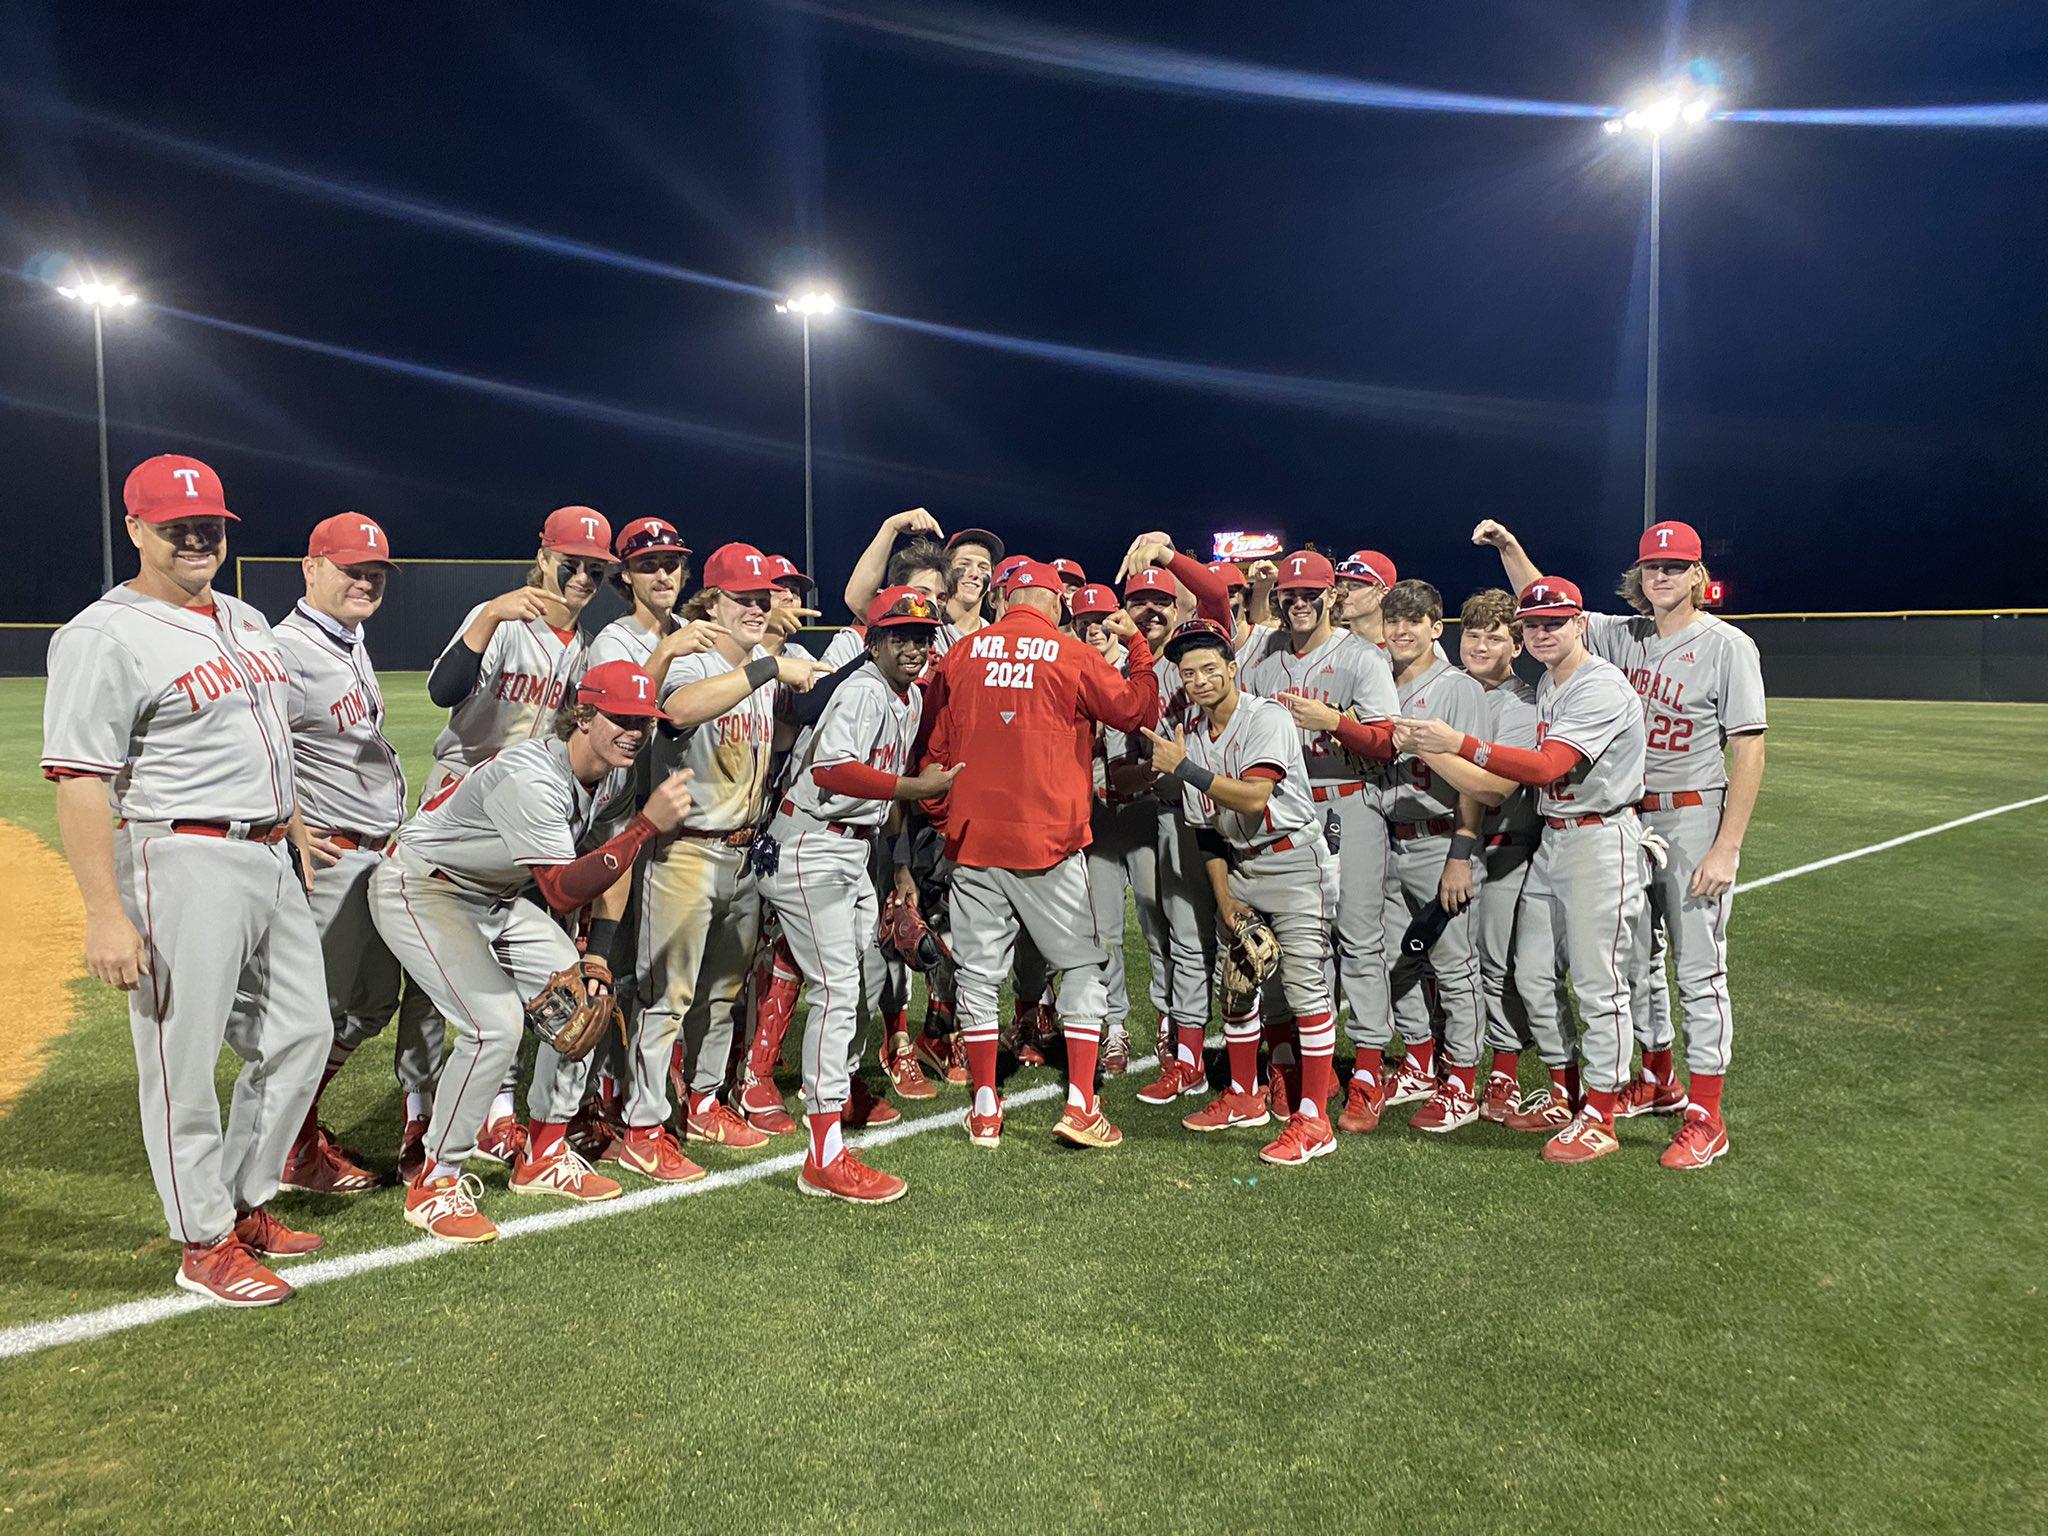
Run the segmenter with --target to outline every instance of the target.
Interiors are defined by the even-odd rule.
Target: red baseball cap
[[[1398,581],[1397,568],[1388,556],[1374,550],[1362,549],[1354,552],[1336,567],[1336,574],[1355,580],[1373,581],[1382,587],[1390,587]]]
[[[1001,539],[987,529],[969,528],[958,531],[947,539],[944,548],[950,552],[964,544],[977,544],[987,549],[993,562],[1000,562],[1006,554],[1006,547]]]
[[[1079,562],[1064,558],[1057,558],[1050,562],[1053,568],[1068,585],[1075,587],[1087,586],[1087,579],[1084,571]]]
[[[793,561],[782,555],[768,555],[768,559],[775,583],[779,585],[797,584],[807,589],[815,590],[816,584],[813,578],[799,569]]]
[[[1518,598],[1516,617],[1522,619],[1538,616],[1574,616],[1583,612],[1582,596],[1576,585],[1565,579],[1541,576],[1524,588]]]
[[[1686,523],[1678,521],[1658,522],[1643,533],[1639,544],[1638,565],[1651,560],[1666,560],[1698,563],[1703,559],[1702,541],[1696,530]]]
[[[127,514],[142,522],[154,524],[189,518],[216,517],[238,522],[236,515],[226,509],[220,478],[211,468],[196,458],[175,454],[155,456],[134,467],[124,483],[123,500]]]
[[[707,589],[730,592],[770,592],[778,585],[773,558],[764,554],[756,547],[746,543],[728,543],[713,551],[705,563],[702,584]]]
[[[1220,646],[1226,660],[1234,660],[1235,648],[1228,633],[1214,621],[1197,617],[1182,623],[1173,630],[1164,645],[1164,654],[1169,661],[1177,663],[1183,653],[1197,645]]]
[[[1330,561],[1322,554],[1309,550],[1302,550],[1289,555],[1280,562],[1276,586],[1277,590],[1327,590],[1334,585],[1335,573]]]
[[[1012,564],[1002,585],[1005,592],[1013,595],[1019,588],[1037,588],[1047,590],[1057,595],[1064,593],[1064,586],[1057,571],[1050,564],[1028,559]]]
[[[642,554],[657,552],[691,553],[690,548],[682,542],[678,531],[672,524],[660,518],[646,517],[629,522],[618,534],[615,549],[617,557],[622,563]]]
[[[1083,586],[1073,593],[1070,599],[1070,609],[1075,617],[1096,614],[1105,614],[1117,611],[1120,605],[1111,587],[1099,584],[1089,584]]]
[[[579,704],[593,705],[606,714],[631,717],[654,718],[661,714],[657,688],[651,676],[635,663],[621,659],[601,663],[585,673],[579,685],[576,697]]]
[[[1233,562],[1225,561],[1211,562],[1208,568],[1215,575],[1224,580],[1227,590],[1247,589],[1251,585],[1240,566]]]
[[[925,627],[935,630],[943,621],[943,611],[935,600],[914,588],[899,585],[885,588],[871,601],[866,620],[867,629],[903,627]]]
[[[308,558],[325,558],[339,565],[378,563],[396,565],[390,550],[388,537],[375,521],[355,513],[342,513],[330,517],[315,525],[309,535]]]
[[[1000,589],[1011,572],[1020,566],[1029,562],[1029,557],[1020,554],[1004,558],[994,567],[991,579],[992,585]]]
[[[1179,584],[1170,571],[1158,566],[1151,566],[1132,573],[1126,580],[1124,594],[1126,600],[1141,592],[1156,592],[1170,599],[1177,599],[1180,591]]]
[[[586,506],[572,505],[556,509],[546,517],[541,536],[541,547],[557,553],[611,563],[615,558],[612,551],[612,533],[608,520],[594,509]]]

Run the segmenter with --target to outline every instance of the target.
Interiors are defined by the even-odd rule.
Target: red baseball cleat
[[[328,1136],[323,1128],[317,1126],[308,1134],[303,1134],[289,1152],[280,1180],[280,1189],[298,1192],[345,1195],[367,1192],[377,1187],[379,1182],[376,1174],[351,1160]]]
[[[1185,1063],[1169,1058],[1164,1060],[1157,1079],[1138,1090],[1136,1097],[1139,1103],[1151,1105],[1169,1104],[1182,1097],[1196,1097],[1208,1093],[1206,1070],[1202,1065]]]
[[[970,1108],[964,1117],[964,1124],[972,1144],[979,1147],[994,1148],[999,1147],[1003,1128],[1003,1115],[999,1112],[988,1115],[979,1114]]]
[[[427,1117],[404,1120],[401,1132],[397,1171],[400,1183],[409,1185],[417,1179],[426,1166],[424,1142],[430,1121]]]
[[[1132,1043],[1126,1027],[1119,1025],[1110,1028],[1100,1053],[1099,1063],[1102,1074],[1106,1077],[1120,1077],[1128,1072],[1132,1055]]]
[[[593,1099],[586,1099],[578,1108],[565,1127],[565,1139],[579,1154],[592,1161],[605,1159],[623,1135],[625,1129],[614,1105],[608,1105]]]
[[[1121,1131],[1109,1121],[1099,1107],[1090,1114],[1068,1105],[1054,1129],[1054,1135],[1074,1146],[1095,1149],[1110,1149],[1121,1145],[1123,1138]]]
[[[442,1241],[457,1245],[477,1244],[495,1240],[499,1234],[495,1225],[478,1211],[475,1200],[482,1187],[475,1175],[443,1176],[437,1179],[417,1178],[407,1186],[404,1213],[405,1222]]]
[[[1328,1121],[1318,1117],[1312,1118],[1298,1114],[1290,1119],[1277,1138],[1262,1148],[1258,1154],[1261,1160],[1274,1166],[1298,1166],[1320,1157],[1326,1156],[1335,1150],[1335,1135]]]
[[[1564,1129],[1545,1143],[1541,1151],[1542,1160],[1554,1163],[1573,1164],[1594,1160],[1619,1150],[1619,1143],[1610,1124],[1589,1104],[1578,1112]]]
[[[849,1128],[863,1128],[892,1124],[902,1119],[901,1112],[885,1098],[875,1094],[866,1082],[857,1075],[851,1079],[848,1098],[842,1112],[842,1126]]]
[[[797,1121],[789,1114],[779,1089],[771,1079],[758,1077],[750,1067],[744,1070],[740,1089],[736,1096],[739,1112],[747,1125],[768,1136],[795,1135],[799,1129]],[[677,1102],[688,1105],[687,1095]]]
[[[1182,1123],[1186,1129],[1200,1133],[1214,1133],[1238,1127],[1257,1127],[1269,1124],[1272,1118],[1265,1095],[1225,1090],[1203,1108],[1184,1117]]]
[[[883,1204],[895,1201],[907,1193],[907,1183],[901,1178],[872,1168],[863,1163],[851,1149],[846,1149],[829,1165],[821,1167],[807,1155],[797,1179],[799,1191],[806,1195],[834,1198],[857,1204]]]
[[[1510,1112],[1503,1123],[1510,1132],[1552,1134],[1566,1127],[1574,1117],[1563,1089],[1547,1085],[1523,1099],[1518,1107]]]
[[[296,1294],[291,1286],[256,1259],[237,1237],[231,1235],[210,1246],[186,1244],[176,1282],[178,1286],[227,1307],[250,1308],[276,1305]]]
[[[1729,1139],[1723,1119],[1696,1106],[1688,1109],[1680,1128],[1660,1158],[1661,1167],[1682,1171],[1695,1171],[1709,1166],[1729,1151]]]
[[[1457,1130],[1478,1121],[1481,1109],[1474,1096],[1457,1085],[1454,1079],[1441,1084],[1424,1107],[1411,1118],[1410,1127],[1420,1131],[1442,1134]]]
[[[1436,1093],[1437,1083],[1433,1071],[1420,1067],[1411,1053],[1403,1058],[1388,1084],[1384,1102],[1387,1107],[1428,1099]]]
[[[1519,1105],[1519,1083],[1515,1077],[1495,1070],[1489,1074],[1480,1108],[1480,1119],[1493,1123],[1504,1123]]]
[[[756,1150],[770,1142],[770,1135],[751,1123],[751,1117],[744,1119],[725,1104],[714,1099],[703,1113],[687,1111],[684,1118],[684,1140],[722,1144],[736,1150]]]
[[[1345,1107],[1336,1121],[1336,1128],[1348,1134],[1366,1134],[1378,1128],[1385,1105],[1386,1086],[1371,1074],[1353,1071],[1347,1087]]]
[[[514,1116],[506,1115],[489,1121],[478,1137],[474,1155],[483,1161],[508,1166],[516,1164],[524,1154],[528,1143],[528,1128]]]
[[[234,1228],[234,1238],[253,1253],[267,1258],[284,1259],[306,1257],[324,1248],[324,1239],[313,1233],[292,1229],[269,1212],[266,1206],[239,1215]]]
[[[514,1193],[552,1196],[583,1203],[593,1203],[619,1198],[623,1187],[616,1181],[598,1173],[563,1140],[552,1153],[540,1157],[524,1156],[514,1170],[509,1186]]]
[[[956,1078],[954,1074],[955,1053],[953,1049],[957,1036],[922,1033],[917,1037],[916,1048],[917,1058],[922,1070],[926,1071],[932,1079],[950,1086],[960,1086],[969,1080],[964,1075]],[[964,1053],[960,1058],[960,1071],[965,1074]]]
[[[882,1056],[882,1065],[895,1094],[903,1099],[918,1100],[936,1097],[937,1090],[919,1067],[918,1053],[907,1032],[896,1032]]]
[[[706,1170],[687,1157],[671,1131],[664,1126],[627,1129],[615,1142],[610,1151],[610,1160],[635,1173],[658,1182],[671,1183],[691,1183],[706,1177]]]
[[[1675,1079],[1661,1083],[1639,1072],[1623,1089],[1617,1103],[1616,1118],[1632,1118],[1644,1115],[1668,1116],[1677,1114],[1687,1109],[1689,1097],[1686,1087]]]

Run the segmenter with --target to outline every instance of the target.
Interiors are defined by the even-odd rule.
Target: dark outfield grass
[[[951,1127],[876,1154],[913,1183],[911,1199],[875,1212],[802,1201],[786,1174],[645,1211],[320,1287],[272,1313],[204,1314],[0,1364],[0,1529],[968,1529],[1671,1531],[1693,1529],[2014,1531],[2042,1527],[2048,1426],[2042,1369],[2043,1149],[2029,1050],[2039,1053],[2048,807],[2035,807],[1768,888],[1739,901],[1734,940],[1740,1047],[1728,1104],[1734,1152],[1706,1175],[1672,1176],[1655,1165],[1669,1122],[1629,1123],[1624,1155],[1581,1170],[1541,1166],[1534,1142],[1485,1126],[1439,1142],[1390,1124],[1304,1172],[1262,1170],[1251,1137],[1194,1139],[1114,1085],[1107,1097],[1128,1141],[1115,1155],[1069,1155],[1051,1141],[1052,1103],[1020,1110],[999,1153],[977,1152]],[[0,1132],[0,1327],[163,1292],[174,1264],[136,1134],[125,1015],[110,992],[82,985],[83,1015]],[[2021,707],[1779,701],[1764,806],[1744,860],[1747,879],[2046,790],[2038,764],[2048,713]],[[50,834],[50,794],[34,775],[39,687],[0,683],[0,814]],[[332,1117],[343,1134],[388,1157],[395,1137],[388,1052],[369,1048],[336,1086]],[[288,1206],[345,1254],[409,1240],[390,1193]],[[430,726],[416,678],[391,678],[397,737],[419,766]],[[485,1198],[499,1217],[528,1213],[494,1175]]]

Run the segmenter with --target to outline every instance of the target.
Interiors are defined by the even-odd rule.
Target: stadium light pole
[[[803,454],[804,478],[805,571],[815,573],[814,526],[811,331],[812,319],[828,316],[838,307],[838,300],[828,292],[811,288],[776,305],[777,313],[797,315],[802,332],[803,384]]]
[[[104,345],[104,315],[108,309],[131,309],[138,301],[138,295],[115,284],[93,280],[58,287],[59,295],[86,305],[92,312],[97,396],[99,465],[102,509],[102,593],[110,590],[114,583],[111,526],[111,503]]]
[[[1667,134],[1697,126],[1706,120],[1714,104],[1711,94],[1674,89],[1640,107],[1604,121],[1602,131],[1611,136],[1633,134],[1646,138],[1650,146],[1649,224],[1650,228],[1648,322],[1645,415],[1643,525],[1646,530],[1656,522],[1657,452],[1659,401],[1661,261],[1661,185],[1663,142]]]

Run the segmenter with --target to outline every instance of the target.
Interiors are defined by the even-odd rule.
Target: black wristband
[[[1459,832],[1453,835],[1448,858],[1453,861],[1468,860],[1478,845],[1478,839],[1473,833]]]
[[[1173,777],[1203,793],[1207,793],[1215,778],[1215,774],[1210,770],[1199,765],[1191,758],[1185,758],[1172,772]]]
[[[779,666],[776,658],[763,656],[753,659],[746,663],[744,671],[751,692],[759,689],[779,676]]]
[[[587,936],[586,955],[610,962],[612,949],[617,937],[619,922],[613,919],[592,918]]]

